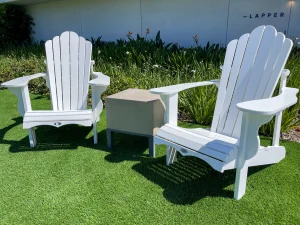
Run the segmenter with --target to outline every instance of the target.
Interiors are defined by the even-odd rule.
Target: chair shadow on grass
[[[146,137],[120,133],[114,132],[113,143],[113,147],[112,149],[108,149],[109,154],[104,159],[112,163],[119,163],[125,161],[132,161],[145,162],[152,161],[153,159],[149,157],[148,142],[148,138]],[[102,132],[106,132],[105,130]]]
[[[22,117],[12,118],[13,123],[6,127],[0,129],[0,136],[1,144],[10,144],[9,151],[14,153],[30,151],[66,150],[75,150],[79,147],[84,147],[104,151],[111,153],[105,158],[111,162],[120,162],[126,160],[142,161],[142,157],[147,160],[148,153],[144,153],[148,147],[148,143],[147,138],[115,133],[115,147],[112,149],[107,149],[106,138],[106,130],[102,130],[98,132],[98,144],[93,144],[93,135],[90,135],[90,137],[86,138],[92,131],[93,127],[87,127],[76,125],[68,125],[58,128],[50,126],[38,126],[35,130],[36,132],[37,144],[33,149],[29,145],[28,133],[21,126],[16,129],[21,129],[26,134],[25,137],[20,140],[9,140],[5,139],[5,134],[15,127],[21,125],[23,121]],[[119,149],[121,145],[123,149]]]
[[[109,152],[105,159],[110,162],[117,163],[124,161],[137,161],[137,163],[131,168],[153,183],[158,185],[164,189],[163,196],[169,201],[175,204],[182,205],[190,205],[206,197],[221,197],[233,199],[233,193],[232,188],[226,188],[230,185],[234,184],[235,178],[235,170],[226,171],[222,174],[214,170],[207,164],[203,161],[194,157],[178,157],[178,161],[170,166],[165,166],[165,157],[154,158],[149,158],[148,146],[148,142],[147,138],[136,136],[116,133],[114,139],[114,147],[110,150],[106,148],[106,130],[101,130],[98,134],[98,144],[93,145],[93,136],[86,138],[93,128],[74,125],[70,125],[57,128],[49,126],[41,126],[36,129],[37,141],[37,145],[34,149],[29,147],[29,142],[27,134],[22,140],[5,140],[4,137],[7,132],[16,126],[22,124],[22,117],[12,119],[16,122],[0,130],[0,136],[1,144],[10,144],[9,151],[13,153],[32,151],[65,150],[76,150],[79,146]],[[268,166],[249,167],[248,177],[257,172]]]
[[[232,187],[228,188],[228,186],[235,184],[235,174],[236,170],[229,170],[222,173],[216,171],[204,161],[195,157],[182,157],[178,152],[178,161],[170,166],[165,166],[165,157],[153,158],[149,158],[148,149],[148,143],[147,138],[142,137],[115,133],[114,146],[109,155],[105,156],[105,160],[114,163],[118,163],[124,161],[138,161],[138,163],[131,167],[132,169],[140,174],[148,180],[164,189],[163,194],[166,199],[174,204],[183,205],[190,205],[206,197],[220,197],[233,199],[233,192]],[[248,177],[269,166],[264,164],[264,166],[252,167],[249,168]],[[248,185],[248,190],[251,189]]]
[[[153,160],[147,163],[139,163],[133,166],[132,169],[144,176],[148,180],[158,185],[164,189],[163,196],[169,201],[175,204],[182,205],[190,205],[206,197],[216,197],[229,198],[233,200],[233,193],[232,187],[228,188],[229,185],[233,185],[235,181],[235,174],[236,170],[229,170],[221,173],[211,168],[206,162],[194,157],[183,157],[179,156],[177,162],[169,166],[165,166],[165,157],[161,157]],[[260,166],[258,167],[253,167],[249,168],[248,177],[257,172],[267,167],[268,166]],[[247,187],[248,191],[252,187]]]
[[[58,128],[50,126],[40,126],[36,128],[37,145],[33,149],[29,145],[29,139],[27,134],[22,140],[8,140],[4,139],[5,134],[10,130],[15,127],[21,124],[23,120],[21,116],[13,119],[14,123],[4,128],[0,129],[0,136],[1,144],[10,144],[9,151],[13,153],[23,152],[30,151],[37,151],[60,150],[75,150],[79,147],[85,147],[99,150],[100,149],[106,148],[106,139],[105,132],[98,133],[98,141],[99,143],[95,145],[93,142],[93,136],[86,138],[91,131],[92,131],[92,127],[87,127],[76,125],[69,125]]]

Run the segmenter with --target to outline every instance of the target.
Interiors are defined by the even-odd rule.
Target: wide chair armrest
[[[184,90],[196,87],[212,85],[214,84],[214,85],[218,86],[220,81],[218,80],[210,80],[212,81],[207,81],[190,83],[186,83],[174,85],[157,88],[150,89],[150,92],[154,94],[166,95],[170,95],[175,94]]]
[[[44,73],[39,73],[32,75],[28,76],[20,77],[6,82],[1,84],[2,87],[12,88],[15,87],[23,87],[29,84],[28,83],[28,82],[33,79],[41,77],[44,77],[48,74]]]
[[[296,94],[300,91],[298,90],[299,89],[286,87],[282,89],[282,93],[278,96],[266,99],[256,100],[249,101],[240,103],[237,104],[237,107],[240,111],[258,115],[274,115],[293,105],[298,101]]]
[[[157,88],[150,89],[150,92],[154,94],[158,94],[162,97],[161,98],[165,105],[166,110],[164,116],[164,124],[168,123],[177,126],[177,122],[178,102],[178,92],[191,88],[203,86],[213,85],[219,86],[220,81],[218,80],[212,80],[210,81],[198,82],[190,83],[186,83],[169,86]]]
[[[103,74],[104,73],[98,72],[92,72],[92,75],[94,79],[93,79],[88,83],[92,86],[108,86],[110,83],[110,77]]]
[[[25,115],[25,112],[30,111],[32,110],[31,105],[28,87],[28,82],[33,79],[41,77],[45,77],[48,75],[45,73],[40,73],[32,75],[21,77],[11,80],[1,84],[2,87],[7,87],[13,94],[17,96],[18,100],[18,110],[22,117],[23,116]]]

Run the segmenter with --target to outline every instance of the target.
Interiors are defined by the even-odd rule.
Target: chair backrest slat
[[[238,40],[237,47],[234,47],[235,53],[232,57],[232,50],[226,52],[226,58],[228,54],[234,59],[232,65],[226,65],[226,70],[222,72],[221,83],[227,83],[227,86],[225,90],[219,89],[218,98],[221,96],[225,96],[223,101],[217,100],[213,122],[212,130],[232,137],[239,138],[242,118],[242,114],[236,107],[237,103],[251,100],[271,97],[273,93],[283,68],[286,62],[292,46],[292,40],[286,39],[282,33],[278,33],[274,27],[270,26],[260,26],[254,30],[251,34],[245,34]],[[229,43],[228,48],[232,48],[231,43]],[[237,39],[232,42],[235,43]]]
[[[58,111],[64,111],[82,109],[86,109],[88,93],[88,82],[90,78],[90,71],[92,48],[92,44],[84,39],[83,37],[79,37],[76,33],[67,31],[56,37],[51,40],[47,41],[45,45],[46,51],[48,75],[49,76],[51,97],[53,110]]]
[[[56,86],[55,84],[57,99],[57,106],[58,110],[63,110],[63,103],[62,84],[62,80],[61,61],[61,54],[60,43],[60,39],[57,35],[57,37],[54,37],[52,42],[54,63],[54,71]]]
[[[50,92],[52,104],[52,108],[55,112],[56,111],[58,110],[57,105],[57,101],[56,86],[55,69],[55,65],[53,55],[53,50],[52,41],[47,41],[45,44],[46,53],[47,61],[47,69],[49,80],[50,88]]]
[[[70,32],[70,46],[74,46],[72,47],[70,47],[70,58],[71,78],[71,106],[70,104],[71,110],[73,110],[77,109],[78,103],[78,91],[79,83],[78,72],[79,66],[78,68],[79,62],[79,38],[77,34],[73,32]]]
[[[80,36],[79,43],[79,75],[79,80],[83,80],[84,79],[85,67],[85,50],[86,46],[85,43],[85,39],[81,37]],[[80,82],[79,84],[79,89],[78,94],[79,92],[78,101],[78,108],[81,109],[83,104],[83,86]]]
[[[275,75],[282,73],[280,72],[283,70],[289,55],[292,47],[293,43],[290,39],[285,39],[282,46],[280,53],[278,57],[277,62],[274,67],[273,72],[270,77],[268,83],[264,91],[263,97],[261,98],[267,98],[271,97],[274,91],[276,85],[280,77]]]
[[[230,68],[226,71],[224,71],[225,74],[230,73],[223,78],[223,71],[222,73],[222,77],[221,81],[225,83],[227,83],[227,88],[225,92],[218,93],[222,96],[224,96],[224,103],[220,106],[222,110],[219,114],[215,115],[214,116],[214,120],[219,121],[217,129],[218,130],[216,131],[221,133],[224,127],[227,118],[227,114],[232,98],[236,83],[240,70],[248,40],[249,38],[249,34],[244,34],[238,41],[236,49],[235,54],[232,59],[233,63],[229,65],[226,66]],[[231,42],[237,42],[237,40],[235,40]],[[226,54],[227,56],[227,51]]]
[[[219,89],[217,99],[216,105],[214,113],[214,116],[211,128],[211,129],[215,133],[219,122],[220,113],[223,111],[222,109],[226,103],[226,99],[225,97],[227,92],[229,88],[227,88],[227,83],[231,69],[234,57],[236,51],[239,51],[235,48],[237,48],[238,41],[234,40],[229,43],[227,47],[227,50],[222,70],[222,78],[224,79],[221,79],[220,84],[218,88]]]
[[[92,44],[90,42],[86,42],[85,47],[85,60],[84,65],[85,63],[84,74],[83,81],[87,81],[90,74],[90,66],[92,50]],[[87,82],[83,82],[83,100],[82,109],[86,109],[87,105],[88,89],[88,84]]]
[[[65,32],[60,36],[61,50],[61,61],[62,81],[62,85],[63,105],[63,109],[66,110],[70,110],[70,77],[71,79],[70,72],[70,34],[69,32]]]

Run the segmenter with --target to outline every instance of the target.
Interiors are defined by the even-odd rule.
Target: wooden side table
[[[164,116],[165,108],[160,96],[155,94],[151,94],[148,90],[134,89],[127,89],[127,90],[111,95],[106,98],[107,130],[107,147],[112,149],[113,143],[113,132],[117,132],[148,137],[149,143],[149,153],[150,157],[155,157],[155,147],[153,144],[153,137],[158,129],[164,124]]]

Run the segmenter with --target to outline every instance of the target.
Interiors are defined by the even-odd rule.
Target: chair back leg
[[[148,139],[149,153],[149,157],[154,158],[155,158],[155,152],[156,154],[155,149],[156,145],[154,143],[153,136],[149,136]]]
[[[30,128],[29,130],[28,128],[29,138],[30,147],[32,147],[32,148],[36,146],[36,136],[35,131],[34,129],[36,128]]]
[[[166,165],[168,166],[177,161],[177,157],[176,153],[177,155],[176,151],[177,153],[176,149],[169,146],[167,146],[166,153]]]
[[[98,139],[97,126],[97,121],[94,121],[93,125],[94,137],[94,144],[97,144],[98,143]]]

